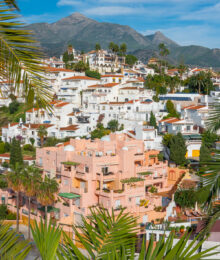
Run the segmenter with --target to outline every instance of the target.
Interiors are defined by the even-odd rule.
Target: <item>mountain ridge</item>
[[[128,52],[135,54],[139,58],[146,63],[149,58],[153,56],[159,57],[158,44],[161,43],[165,43],[170,50],[170,55],[166,58],[172,63],[177,64],[181,61],[183,61],[187,64],[210,67],[220,67],[220,48],[211,49],[200,46],[182,46],[167,37],[162,32],[158,31],[150,35],[143,35],[129,26],[106,22],[99,22],[93,19],[87,17],[80,13],[74,13],[53,23],[36,23],[25,26],[26,28],[33,31],[43,50],[48,56],[58,56],[64,52],[68,44],[72,44],[77,50],[81,50],[88,51],[94,48],[95,44],[99,42],[103,48],[108,48],[108,44],[112,41],[118,44],[125,42],[128,48]]]

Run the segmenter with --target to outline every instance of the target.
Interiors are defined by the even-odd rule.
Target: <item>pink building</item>
[[[114,208],[117,215],[117,210],[123,207],[128,211],[140,217],[140,222],[146,222],[156,218],[164,217],[164,212],[155,212],[154,208],[162,205],[162,197],[150,192],[152,186],[156,187],[155,191],[160,192],[169,190],[171,187],[167,182],[167,162],[159,162],[157,158],[158,151],[144,151],[144,144],[142,140],[136,140],[124,134],[111,134],[99,140],[71,139],[67,144],[61,144],[56,147],[52,147],[37,149],[37,155],[36,164],[44,170],[44,173],[52,177],[56,177],[60,185],[59,199],[55,206],[60,209],[60,219],[68,217],[72,218],[74,223],[81,219],[81,215],[89,214],[89,207],[96,205],[101,205],[109,209]]]
[[[139,217],[139,222],[145,223],[153,220],[165,218],[166,212],[162,210],[163,202],[163,198],[159,193],[171,190],[176,181],[180,177],[169,173],[168,162],[158,161],[157,154],[160,152],[155,150],[145,151],[143,141],[134,139],[125,134],[118,134],[114,133],[97,140],[71,139],[69,142],[52,147],[38,148],[36,155],[36,165],[42,169],[44,173],[51,177],[55,177],[60,185],[60,189],[55,204],[49,210],[51,217],[56,219],[59,223],[72,224],[79,223],[82,215],[87,215],[91,206],[99,205],[111,210],[113,208],[117,216],[120,208],[125,208],[125,212],[129,212]],[[10,209],[14,211],[15,199],[14,194],[3,191],[0,193],[4,198],[5,202],[10,204]],[[32,202],[33,211],[32,218],[38,218],[44,214],[41,207],[34,198]],[[27,206],[24,200],[20,210],[21,215],[27,215]],[[170,175],[173,178],[171,183],[169,179]]]

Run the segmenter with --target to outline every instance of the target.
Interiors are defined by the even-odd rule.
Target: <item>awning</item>
[[[50,206],[49,206],[48,205],[47,210],[48,213],[53,212],[60,212],[60,210],[61,209],[57,208]],[[45,212],[45,207],[44,206],[37,209],[40,209],[38,210]]]
[[[59,193],[58,195],[61,197],[70,199],[79,198],[80,196],[80,195],[72,193]]]

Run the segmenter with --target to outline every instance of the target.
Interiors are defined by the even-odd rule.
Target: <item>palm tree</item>
[[[17,163],[14,168],[13,168],[11,172],[8,172],[7,177],[6,176],[8,183],[8,187],[10,187],[13,191],[17,193],[16,198],[17,215],[16,216],[16,229],[18,233],[19,231],[19,201],[20,193],[22,190],[22,186],[23,170],[22,166],[21,166]]]
[[[31,203],[31,197],[35,197],[39,191],[40,184],[42,181],[42,179],[40,171],[38,168],[31,166],[27,166],[24,170],[24,172],[22,182],[23,190],[26,195],[28,198],[28,239],[30,239],[30,221]]]
[[[190,236],[190,234],[185,233],[175,246],[173,243],[175,233],[171,233],[165,241],[165,234],[156,245],[155,247],[152,235],[147,247],[145,239],[143,241],[141,249],[138,255],[135,252],[135,248],[137,241],[136,237],[137,237],[138,228],[137,219],[130,214],[126,213],[125,214],[123,208],[116,217],[113,209],[111,213],[107,210],[102,208],[91,208],[91,214],[87,217],[82,217],[82,223],[78,226],[73,226],[76,239],[74,241],[70,238],[63,232],[64,241],[63,245],[59,245],[61,234],[59,227],[55,228],[51,223],[48,224],[41,221],[40,226],[36,223],[32,231],[35,242],[43,260],[52,259],[52,260],[59,259],[81,259],[85,260],[94,259],[100,259],[105,260],[110,259],[114,260],[119,259],[128,259],[132,260],[136,259],[143,260],[150,260],[155,259],[159,260],[168,259],[189,259],[187,260],[199,259],[216,254],[216,252],[212,252],[217,246],[199,253],[196,252],[203,243],[204,239],[198,243],[197,242],[196,238],[186,246]],[[77,241],[84,247],[84,253],[82,253],[74,242]]]
[[[101,45],[98,43],[96,43],[95,46],[95,50],[97,51],[101,50]]]
[[[127,51],[127,45],[124,43],[123,42],[120,46],[120,52],[123,54],[121,55],[125,55]]]
[[[0,2],[0,29],[1,27],[0,36],[0,43],[1,47],[0,56],[0,74],[1,80],[6,80],[14,82],[15,88],[18,92],[26,97],[27,101],[32,103],[35,97],[36,103],[40,102],[45,107],[50,107],[49,102],[51,99],[51,95],[46,78],[42,76],[45,70],[40,61],[43,56],[38,47],[36,47],[36,41],[33,39],[32,32],[23,28],[23,23],[18,21],[19,16],[16,12],[19,10],[15,0],[4,0]]]
[[[170,54],[170,51],[169,50],[164,43],[160,43],[158,46],[160,52],[160,56],[165,57]],[[162,66],[162,61],[161,64]]]
[[[55,178],[52,179],[46,176],[45,176],[44,180],[41,183],[39,187],[39,191],[37,195],[37,198],[41,205],[45,207],[45,222],[47,222],[47,208],[48,206],[53,204],[55,200],[55,196],[58,191],[59,186]]]
[[[194,85],[197,86],[198,86],[198,92],[200,95],[201,91],[201,88],[205,86],[205,74],[204,72],[200,72],[200,73],[196,75],[193,79]]]
[[[115,45],[115,43],[114,42],[110,42],[108,47],[111,52],[112,50],[112,53]]]
[[[38,129],[38,135],[40,138],[41,147],[42,147],[44,143],[44,139],[47,135],[48,134],[45,126],[44,125],[40,125]]]

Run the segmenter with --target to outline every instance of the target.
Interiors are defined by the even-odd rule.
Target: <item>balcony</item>
[[[83,193],[87,193],[88,191],[88,190],[85,186],[85,188],[76,187],[72,187],[71,190],[71,192],[77,194],[82,195]]]

